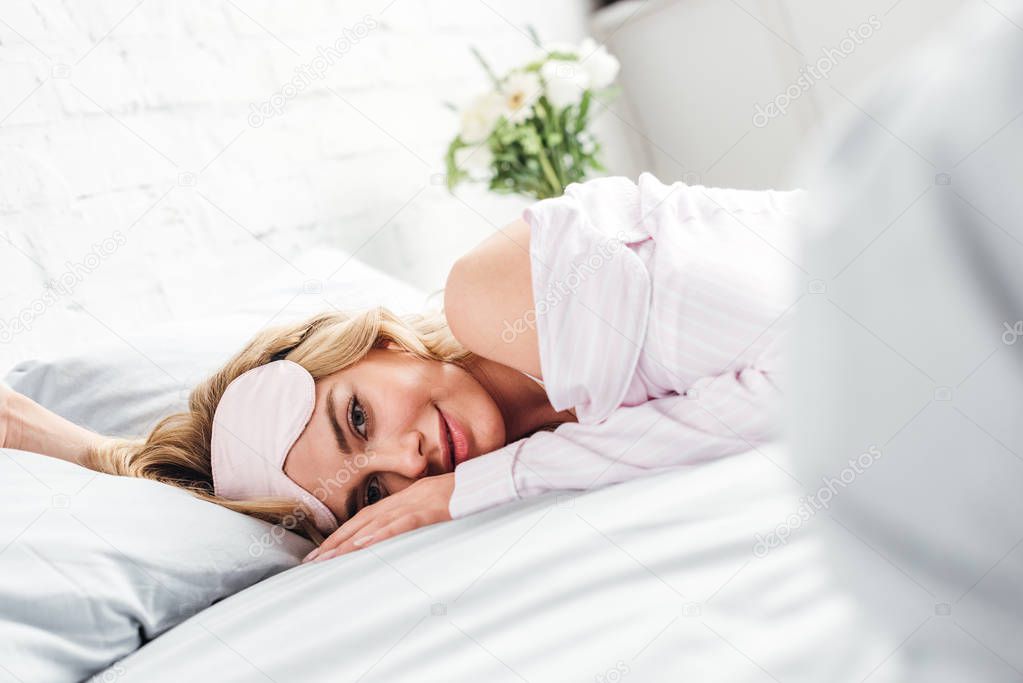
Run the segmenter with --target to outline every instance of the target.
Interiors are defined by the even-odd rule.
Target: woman
[[[166,417],[145,440],[108,439],[71,424],[7,389],[0,397],[0,437],[4,446],[45,453],[103,472],[154,479],[188,489],[201,498],[277,523],[291,517],[314,540],[328,537],[306,560],[324,560],[416,528],[551,490],[593,488],[754,448],[773,436],[773,407],[778,401],[778,352],[792,298],[785,289],[796,193],[739,191],[663,184],[647,173],[635,183],[619,177],[571,185],[562,197],[542,201],[455,263],[445,289],[445,317],[397,317],[380,308],[354,315],[323,314],[297,325],[265,331],[191,394],[187,411]]]

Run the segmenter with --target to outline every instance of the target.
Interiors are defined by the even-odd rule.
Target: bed
[[[840,680],[846,674],[861,679],[886,657],[882,641],[859,630],[856,612],[826,571],[812,534],[803,535],[762,558],[753,557],[754,539],[797,504],[785,477],[770,461],[780,452],[743,456],[580,495],[552,495],[420,531],[336,560],[287,570],[203,611],[117,664],[123,681],[200,680],[214,670],[218,681],[293,680],[438,681],[699,680],[703,681]]]
[[[102,477],[31,454],[3,453],[0,488],[9,501],[20,486],[17,520],[0,531],[0,595],[18,595],[41,552],[48,555],[46,570],[62,565],[65,575],[36,589],[40,602],[0,607],[0,681],[56,680],[141,681],[215,680],[220,681],[515,681],[617,680],[785,681],[898,680],[897,668],[885,664],[895,645],[890,635],[874,631],[827,567],[815,530],[827,517],[811,518],[773,548],[764,543],[800,506],[801,489],[790,476],[784,447],[776,446],[591,492],[553,494],[423,529],[331,561],[298,566],[309,543],[291,534],[148,482]],[[105,432],[138,433],[183,402],[191,383],[267,321],[341,304],[354,306],[380,300],[401,311],[422,307],[424,295],[359,264],[318,291],[272,279],[229,315],[136,333],[117,349],[99,346],[71,357],[20,363],[8,377],[15,386],[71,418]],[[44,491],[30,495],[30,476],[51,484],[66,479],[106,493],[73,497],[65,508],[93,521],[91,532],[69,519],[61,523],[60,500]],[[188,506],[187,512],[164,513],[152,496],[174,496],[165,505]],[[50,521],[19,532],[20,526],[37,514]],[[118,575],[103,586],[92,566]],[[118,504],[117,514],[94,510]]]

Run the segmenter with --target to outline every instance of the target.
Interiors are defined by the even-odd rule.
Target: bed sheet
[[[111,668],[119,681],[171,681],[214,678],[219,681],[562,681],[575,680],[826,681],[861,680],[885,660],[896,644],[888,635],[872,631],[827,568],[813,527],[826,519],[812,519],[772,549],[765,541],[800,505],[800,489],[784,471],[785,453],[779,446],[580,494],[552,494],[456,521],[428,527],[334,560],[293,568],[210,607]]]

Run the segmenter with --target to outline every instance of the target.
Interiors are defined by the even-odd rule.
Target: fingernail
[[[314,558],[313,562],[319,562],[323,561],[328,560],[336,556],[338,551],[336,550],[332,550]]]
[[[374,535],[367,535],[354,540],[353,543],[354,546],[359,547],[373,540]]]
[[[309,553],[304,557],[302,561],[305,562],[313,559],[320,554],[320,549],[316,548]]]

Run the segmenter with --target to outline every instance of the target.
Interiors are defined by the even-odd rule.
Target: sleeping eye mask
[[[315,403],[315,382],[310,373],[299,364],[286,360],[277,360],[245,372],[228,385],[215,411],[211,443],[211,462],[215,494],[233,501],[264,497],[277,497],[293,499],[303,504],[312,516],[312,521],[321,533],[328,535],[339,527],[337,519],[325,504],[285,474],[284,465],[289,452],[311,418]]]

